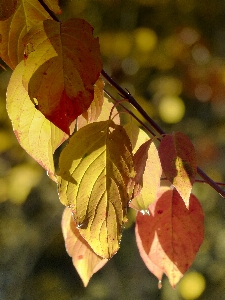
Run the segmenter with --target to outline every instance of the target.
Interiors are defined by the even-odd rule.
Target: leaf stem
[[[156,124],[137,102],[134,98],[130,93],[126,91],[119,85],[103,70],[102,70],[101,74],[121,95],[129,101],[129,103],[133,105],[145,119],[160,135],[166,134],[165,133],[158,124]],[[205,173],[201,168],[197,167],[197,173],[202,177],[204,181],[208,184],[215,190],[224,198],[225,198],[225,190],[224,190],[214,181],[207,175]]]

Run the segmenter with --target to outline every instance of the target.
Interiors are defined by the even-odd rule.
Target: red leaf
[[[157,201],[155,202],[149,207],[150,215],[143,215],[139,212],[137,216],[136,231],[137,241],[140,237],[141,243],[141,248],[139,244],[139,250],[142,256],[143,251],[147,254],[150,260],[155,264],[168,276],[171,286],[174,287],[179,281],[183,275],[188,269],[192,263],[203,241],[204,235],[204,215],[200,204],[197,198],[191,193],[189,208],[188,210],[179,194],[175,189],[162,188]]]
[[[180,194],[188,208],[188,204],[192,186],[195,181],[196,174],[197,170],[196,156],[194,147],[189,138],[181,132],[177,132],[170,135],[166,135],[162,140],[160,144],[159,150],[159,154],[163,170],[167,178],[174,186]]]
[[[66,247],[68,254],[72,257],[73,263],[75,267],[85,286],[87,285],[92,275],[104,266],[108,261],[107,259],[104,259],[97,255],[95,253],[84,239],[80,234],[78,229],[76,228],[76,224],[72,216],[71,210],[67,207],[64,211],[62,219],[62,229]]]
[[[58,22],[51,20],[46,20],[31,29],[24,38],[25,50],[27,58],[25,62],[25,70],[23,76],[23,83],[31,99],[39,110],[44,114],[46,118],[69,135],[69,126],[77,117],[87,110],[94,98],[94,85],[100,74],[102,67],[101,57],[98,39],[93,37],[93,28],[84,20],[72,18],[64,22]]]

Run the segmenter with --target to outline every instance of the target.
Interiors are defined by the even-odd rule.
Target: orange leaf
[[[17,0],[3,0],[2,2],[1,0],[0,7],[0,21],[2,21],[8,19],[14,12],[16,10]]]
[[[177,132],[170,135],[166,135],[162,140],[160,144],[159,150],[159,155],[161,162],[162,168],[167,178],[174,186],[180,194],[188,208],[189,199],[193,183],[195,182],[195,179],[197,170],[196,155],[194,147],[190,140],[187,136],[180,132]]]
[[[103,259],[94,252],[89,245],[80,234],[78,228],[77,230],[76,224],[72,216],[71,210],[69,208],[65,208],[62,218],[62,229],[66,247],[67,252],[72,258],[73,264],[77,271],[83,282],[84,286],[87,286],[88,283],[93,274],[103,267],[108,261],[107,259]]]
[[[65,139],[69,138],[66,134],[48,120],[36,109],[31,101],[27,92],[24,88],[22,82],[22,76],[24,68],[24,63],[22,60],[15,69],[10,80],[7,91],[7,109],[9,117],[12,122],[14,132],[20,144],[27,152],[31,156],[44,168],[48,171],[49,176],[56,181],[53,157],[54,152]]]
[[[139,249],[140,252],[145,251],[151,261],[155,264],[168,276],[171,286],[174,287],[179,281],[183,275],[188,269],[192,263],[203,241],[204,235],[204,215],[200,204],[197,198],[191,193],[189,208],[188,210],[178,192],[174,189],[162,188],[157,201],[155,202],[149,207],[150,215],[143,215],[138,212],[136,227],[137,225],[136,233],[139,237],[142,245]]]
[[[64,22],[58,22],[51,20],[46,20],[42,23],[31,29],[24,39],[26,47],[26,65],[23,80],[24,85],[27,90],[32,101],[36,104],[36,108],[40,110],[49,120],[69,135],[69,126],[77,117],[88,109],[94,97],[94,85],[100,74],[102,67],[101,57],[98,39],[93,37],[93,28],[84,20],[72,18]]]
[[[10,68],[14,69],[19,62],[23,60],[24,54],[24,44],[22,39],[27,32],[34,26],[40,22],[46,19],[52,19],[39,2],[38,0],[18,0],[15,12],[11,17],[4,21],[0,22],[0,35],[2,36],[2,40],[0,44],[0,53],[1,57]]]

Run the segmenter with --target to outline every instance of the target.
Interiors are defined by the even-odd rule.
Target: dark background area
[[[135,241],[134,230],[134,216],[131,217],[130,227],[124,230],[120,251],[91,279],[87,288],[83,287],[82,283],[73,266],[71,258],[67,255],[60,227],[61,217],[64,208],[59,202],[55,183],[50,180],[40,166],[28,156],[18,143],[14,135],[5,107],[5,95],[8,82],[11,74],[9,70],[0,72],[0,300],[37,300],[41,299],[76,300],[119,299],[123,300],[150,299],[172,300],[185,299],[199,299],[203,300],[224,299],[225,287],[225,199],[221,198],[213,189],[204,184],[198,183],[194,184],[194,192],[202,204],[205,214],[205,240],[192,266],[175,291],[170,287],[167,279],[163,278],[163,288],[159,290],[157,280],[146,268],[139,255]],[[127,88],[148,113],[166,132],[181,131],[187,134],[195,145],[199,166],[216,181],[225,181],[225,1],[221,0],[210,1],[182,0],[69,0],[60,2],[63,12],[59,18],[63,20],[73,17],[82,17],[94,27],[94,35],[99,36],[101,49],[104,61],[104,68],[118,83]],[[119,94],[106,84],[107,89],[119,100]],[[187,293],[191,290],[196,291],[193,297]]]

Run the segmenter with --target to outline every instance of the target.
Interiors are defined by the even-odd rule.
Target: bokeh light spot
[[[178,123],[183,117],[185,113],[185,106],[183,101],[180,97],[176,96],[164,96],[161,100],[160,104],[159,105],[159,114],[161,119],[166,123],[172,124],[174,123]]]
[[[186,274],[179,284],[179,291],[184,300],[192,300],[196,299],[204,292],[206,285],[205,279],[202,274],[201,274],[197,272],[191,272],[187,274]]]
[[[149,28],[137,28],[134,33],[136,45],[137,49],[141,52],[145,52],[144,53],[152,51],[155,47],[157,43],[157,36],[155,32]]]

